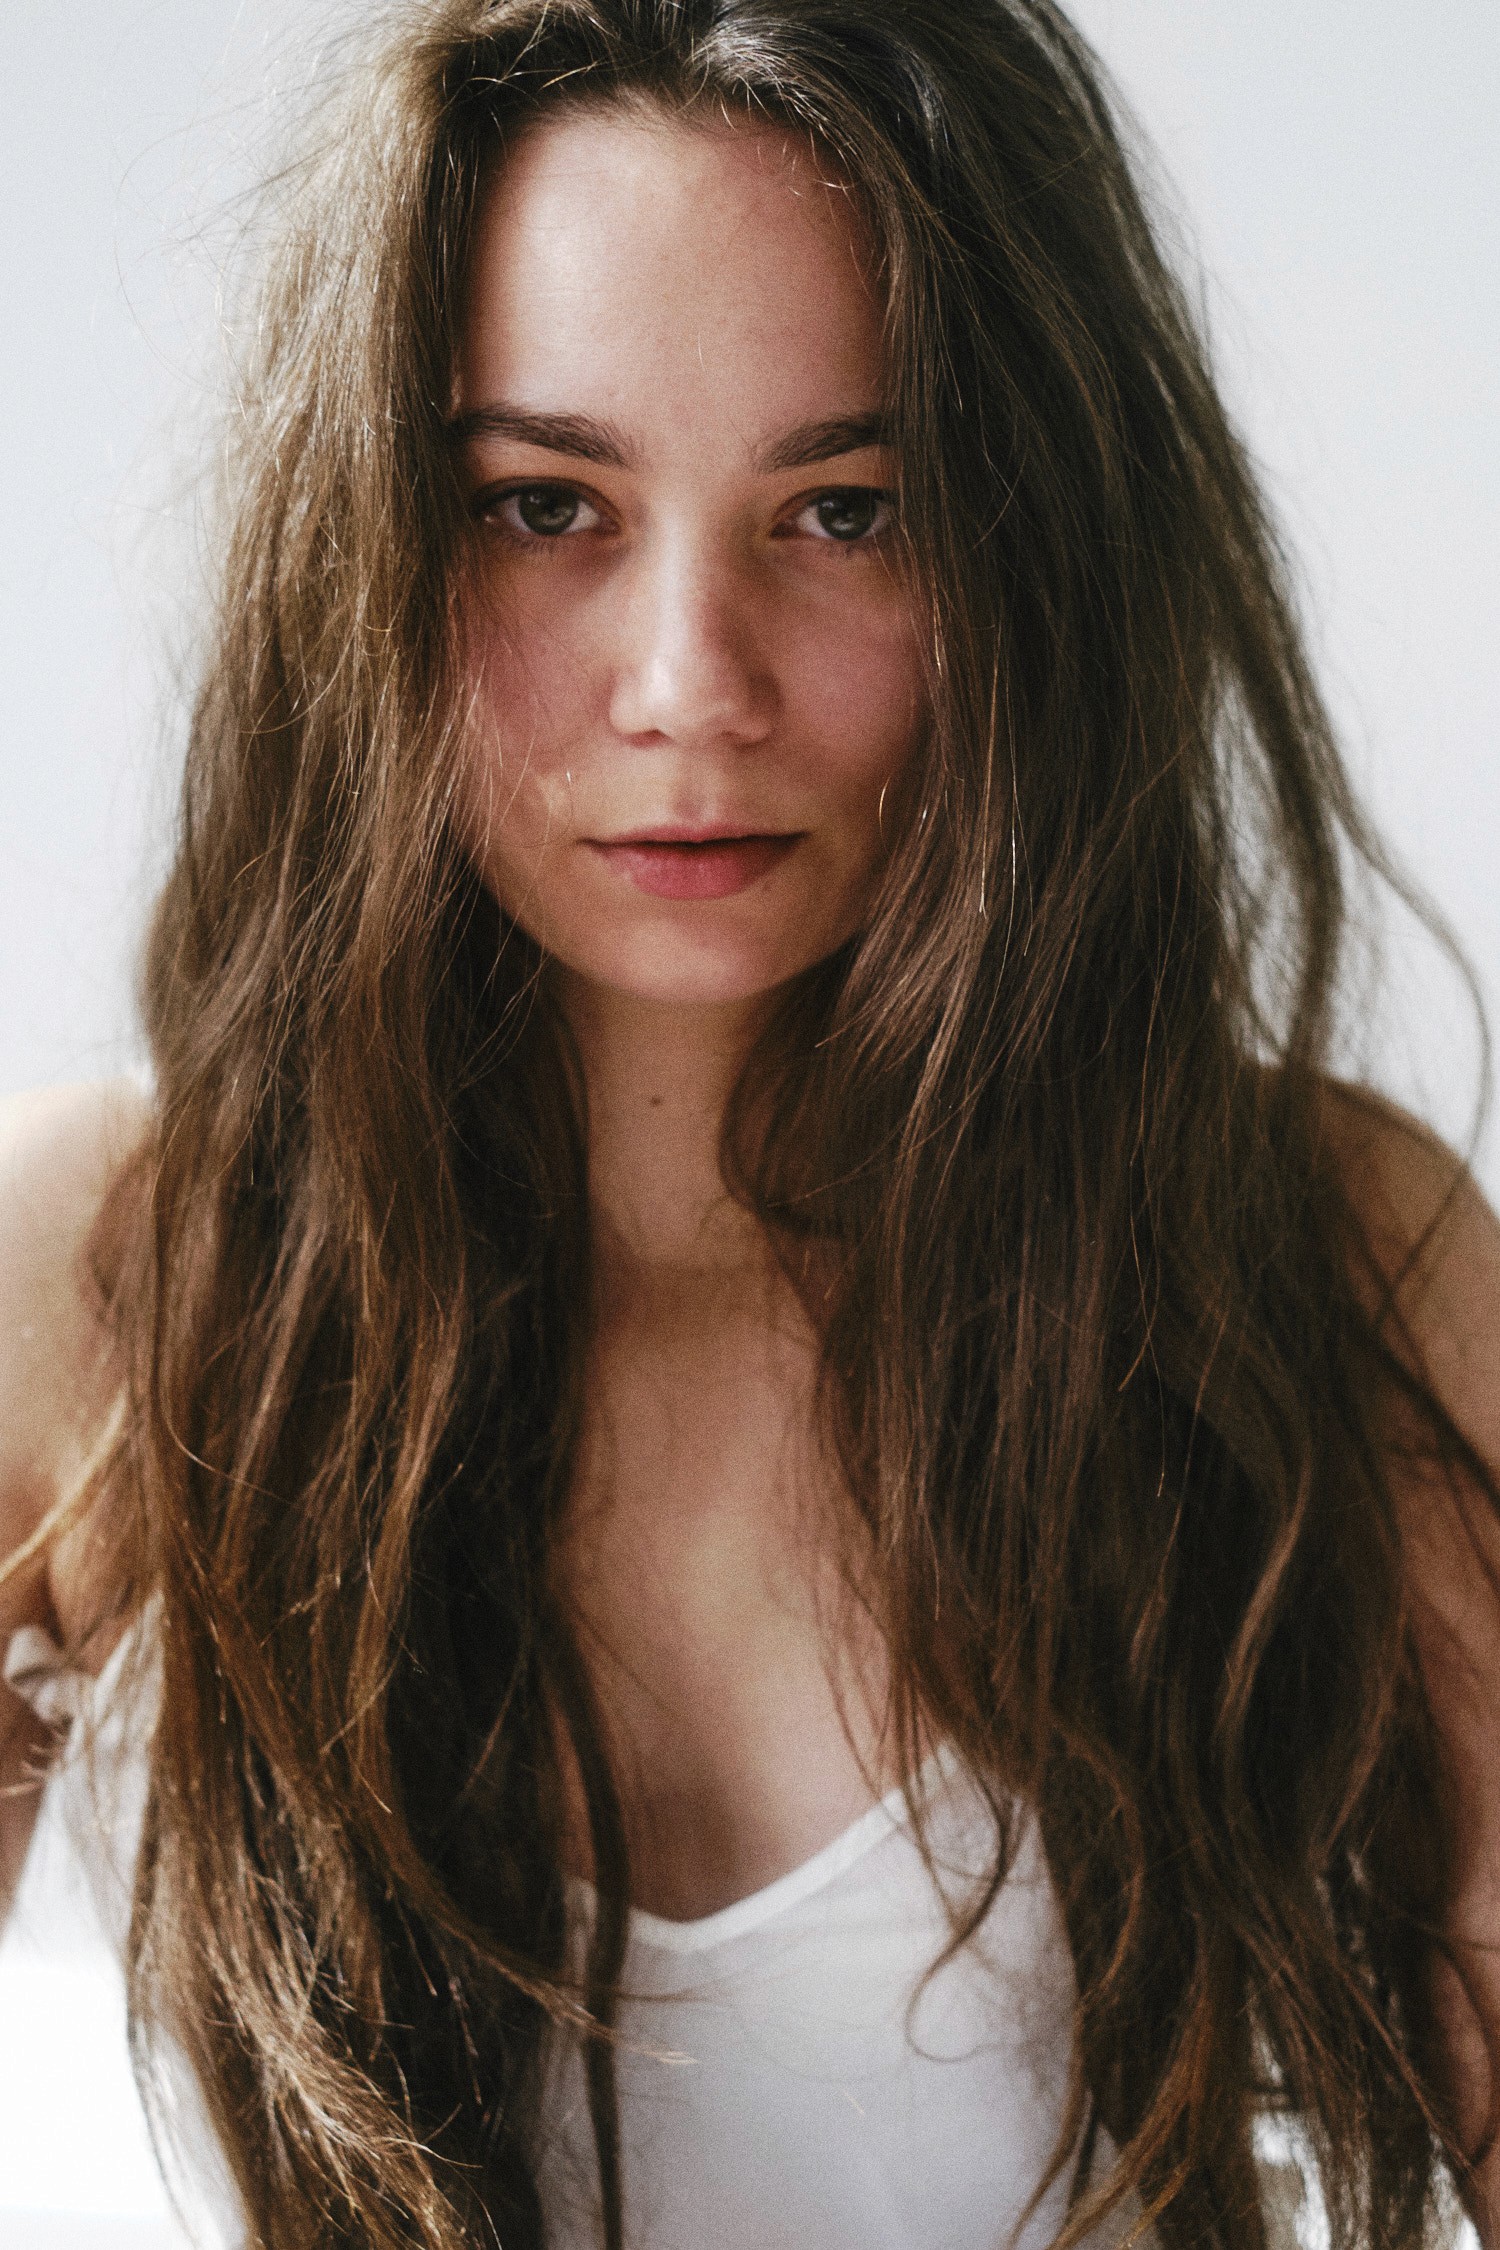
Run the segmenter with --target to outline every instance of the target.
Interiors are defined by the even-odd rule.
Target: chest
[[[887,1684],[883,1641],[850,1585],[845,1497],[819,1457],[806,1341],[721,1304],[674,1304],[607,1332],[596,1355],[574,1487],[555,1558],[557,1589],[575,1632],[623,1805],[636,1900],[662,1914],[691,1919],[745,1896],[806,1860],[875,1803],[895,1779],[883,1723]],[[577,1769],[564,1754],[570,1858],[581,1872],[589,1858]]]

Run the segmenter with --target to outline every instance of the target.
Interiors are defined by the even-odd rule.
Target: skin
[[[892,455],[870,438],[881,407],[881,318],[844,191],[825,182],[810,152],[773,130],[691,129],[610,112],[555,122],[523,142],[483,206],[458,369],[462,459],[483,546],[469,635],[480,710],[465,784],[471,848],[499,897],[605,1007],[620,998],[739,1016],[857,929],[882,847],[881,802],[910,760],[921,703],[909,596],[893,566]],[[693,902],[646,897],[597,846],[666,823],[796,837],[780,864],[732,898]],[[501,417],[558,417],[562,429],[508,429]]]
[[[1477,2148],[1493,2125],[1486,2041],[1500,2058],[1500,1525],[1485,1495],[1462,1479],[1456,1490],[1412,1459],[1398,1426],[1389,1470],[1407,1566],[1412,1632],[1439,1736],[1440,1765],[1448,1806],[1451,1888],[1445,1925],[1453,1962],[1435,1962],[1433,1995],[1444,2051],[1440,2061],[1464,2145]],[[1328,1127],[1348,1179],[1354,1184],[1377,1259],[1421,1370],[1493,1477],[1500,1479],[1500,1219],[1470,1182],[1455,1183],[1457,1160],[1426,1128],[1367,1093],[1344,1089],[1329,1098]],[[1475,2180],[1470,2208],[1486,2250],[1500,2246],[1500,2139],[1498,2135]]]
[[[692,1918],[757,1889],[837,1836],[895,1777],[880,1735],[881,1651],[838,1585],[834,1534],[843,1494],[808,1442],[816,1341],[757,1229],[723,1192],[716,1150],[724,1099],[776,990],[858,930],[922,729],[919,652],[886,498],[896,464],[880,442],[881,312],[846,192],[781,131],[680,126],[615,110],[551,122],[515,151],[480,212],[459,363],[455,431],[480,549],[466,616],[476,709],[463,797],[469,848],[499,900],[547,950],[586,1069],[598,1281],[589,1418],[557,1563],[621,1770],[636,1893],[655,1912]],[[728,896],[684,899],[641,888],[616,838],[707,827],[781,839],[774,862]],[[589,1848],[575,1792],[573,1857],[586,1868]]]
[[[752,1224],[724,1195],[715,1152],[724,1096],[777,988],[858,928],[919,759],[922,714],[916,640],[888,539],[832,540],[816,503],[833,488],[886,489],[894,466],[876,443],[800,468],[774,456],[790,432],[879,413],[880,319],[849,204],[803,149],[773,131],[688,130],[613,113],[551,123],[523,144],[482,210],[458,375],[455,435],[481,535],[469,619],[476,719],[461,791],[470,849],[499,898],[549,949],[586,1072],[598,1269],[589,1421],[556,1564],[613,1737],[639,1903],[677,1917],[707,1913],[791,1868],[847,1825],[893,1777],[881,1720],[882,1650],[832,1562],[846,1497],[809,1439],[816,1341]],[[0,1555],[20,1548],[84,1458],[113,1379],[85,1250],[108,1178],[146,1123],[138,1094],[96,1086],[0,1103]],[[1418,1647],[1427,1674],[1451,1805],[1454,1894],[1450,1923],[1482,2015],[1500,2036],[1500,1535],[1416,1475],[1394,1454]],[[1327,1124],[1433,1383],[1481,1455],[1500,1469],[1500,1224],[1471,1186],[1448,1198],[1454,1160],[1409,1120],[1349,1091],[1330,1090]],[[662,899],[597,847],[645,825],[707,821],[796,838],[754,881],[720,899]],[[92,1595],[86,1528],[0,1582],[0,1646],[19,1622],[76,1633]],[[0,1896],[26,1845],[40,1742],[21,1702],[0,1688]],[[1479,2130],[1488,2089],[1473,2026],[1440,1976],[1448,2078],[1468,2127]],[[554,488],[538,519],[566,529],[536,545],[516,536],[516,488]],[[1500,2244],[1500,2156],[1483,2168],[1476,2214],[1487,2250]],[[473,418],[500,405],[574,423],[500,427]],[[580,417],[610,431],[614,459],[580,457]]]

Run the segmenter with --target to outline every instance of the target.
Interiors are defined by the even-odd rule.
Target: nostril
[[[617,732],[635,739],[653,737],[686,743],[729,739],[750,742],[762,739],[772,726],[776,704],[775,686],[768,669],[732,650],[686,646],[679,640],[675,645],[657,646],[620,671],[610,712]]]

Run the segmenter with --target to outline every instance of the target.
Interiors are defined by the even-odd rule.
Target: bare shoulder
[[[1446,1409],[1479,1453],[1500,1469],[1500,1220],[1464,1161],[1422,1122],[1364,1088],[1335,1083],[1328,1090],[1324,1120],[1347,1194],[1365,1229],[1376,1272],[1363,1277],[1389,1304],[1421,1357],[1423,1370]]]
[[[149,1120],[148,1098],[133,1080],[118,1080],[33,1092],[0,1100],[0,1561],[16,1552],[34,1532],[90,1441],[90,1422],[98,1418],[109,1350],[100,1297],[88,1260],[90,1241],[110,1180],[139,1143]],[[45,1621],[52,1591],[43,1557],[0,1586],[0,1630],[24,1620]]]

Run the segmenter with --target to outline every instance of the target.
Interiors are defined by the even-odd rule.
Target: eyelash
[[[572,536],[582,536],[571,527],[552,534],[535,532],[505,521],[500,514],[506,503],[526,495],[554,495],[573,500],[602,518],[603,511],[581,488],[561,480],[528,480],[488,489],[476,494],[470,506],[477,523],[499,533],[513,545],[533,551],[562,546]],[[786,522],[790,523],[828,500],[873,499],[877,504],[876,524],[854,539],[841,540],[830,534],[813,542],[851,554],[881,544],[894,526],[894,496],[884,488],[861,485],[840,485],[822,488],[805,496]]]
[[[533,532],[504,520],[500,512],[508,502],[526,495],[554,495],[576,501],[602,518],[603,512],[580,488],[557,480],[528,480],[486,490],[476,495],[472,505],[476,522],[500,533],[513,544],[531,549],[562,545],[570,535],[569,531],[550,535]]]

